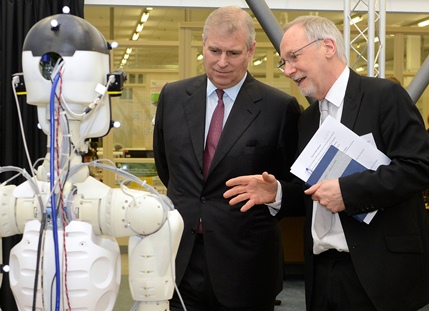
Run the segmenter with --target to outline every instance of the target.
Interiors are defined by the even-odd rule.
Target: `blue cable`
[[[56,210],[56,196],[54,191],[53,191],[55,183],[55,138],[55,99],[56,89],[60,76],[59,72],[55,77],[52,86],[50,100],[50,137],[51,135],[50,144],[50,189],[52,194],[51,201],[52,228],[53,232],[54,246],[55,257],[56,285],[56,301],[55,310],[58,311],[60,310],[60,303],[61,297],[60,293],[61,283],[61,277],[59,259],[58,236],[58,230]]]

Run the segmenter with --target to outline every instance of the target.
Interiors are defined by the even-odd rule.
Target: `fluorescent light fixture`
[[[357,16],[353,18],[351,18],[350,22],[350,26],[351,25],[358,23],[363,20],[362,16]]]
[[[141,17],[141,23],[145,23],[148,19],[149,17],[149,13],[145,12],[144,12]]]
[[[128,54],[124,54],[124,57],[122,57],[126,60],[128,60],[128,59],[130,55]]]
[[[121,64],[121,65],[125,65],[127,61],[126,59],[122,59]]]
[[[197,60],[199,60],[199,61],[203,59],[203,54],[200,53],[199,55],[198,53]]]
[[[139,33],[135,32],[132,37],[133,42],[134,41],[137,41],[139,37]]]
[[[363,67],[359,67],[355,70],[358,72],[360,72],[364,70],[364,68]]]
[[[254,61],[253,65],[256,66],[260,65],[262,62],[262,60],[257,60],[255,61]]]
[[[419,28],[420,27],[424,27],[429,25],[429,19],[418,23]]]
[[[141,32],[143,30],[144,26],[144,24],[143,23],[139,23],[136,28],[136,32]]]
[[[126,54],[131,54],[132,50],[132,48],[127,48],[126,50]]]

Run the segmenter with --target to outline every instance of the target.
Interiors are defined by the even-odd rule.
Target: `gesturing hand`
[[[247,211],[255,205],[269,203],[274,201],[276,196],[278,186],[276,178],[272,175],[265,172],[261,175],[252,175],[242,176],[231,179],[226,182],[227,187],[233,187],[226,191],[223,196],[227,199],[232,198],[229,202],[230,206],[248,200],[240,209],[243,212]]]

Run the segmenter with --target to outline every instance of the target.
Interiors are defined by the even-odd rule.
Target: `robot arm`
[[[97,235],[106,235],[114,237],[119,237],[137,235],[149,235],[154,233],[160,229],[166,221],[168,210],[172,210],[172,202],[166,197],[162,198],[148,192],[131,189],[125,187],[113,189],[98,181],[93,178],[87,178],[84,182],[75,184],[74,196],[71,200],[72,218],[79,221],[84,221],[92,224],[94,231]]]
[[[173,296],[175,278],[174,261],[178,248],[183,230],[183,221],[178,211],[173,209],[171,201],[165,196],[157,196],[148,192],[131,189],[112,189],[90,177],[84,182],[76,185],[77,191],[71,204],[76,220],[91,223],[96,234],[117,237],[130,236],[128,248],[129,262],[129,279],[131,294],[134,300],[140,302],[138,310],[145,311],[168,310],[168,300]]]

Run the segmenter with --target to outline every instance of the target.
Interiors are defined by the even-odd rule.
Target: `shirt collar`
[[[328,101],[337,107],[340,107],[343,102],[345,95],[347,84],[349,77],[350,73],[350,69],[346,66],[342,73],[341,74],[330,89],[325,97]]]
[[[224,92],[229,96],[227,97],[231,98],[234,102],[247,76],[247,71],[244,76],[240,81],[239,83],[232,87],[227,89],[224,89]],[[217,88],[207,77],[207,91],[206,93],[208,98]]]

